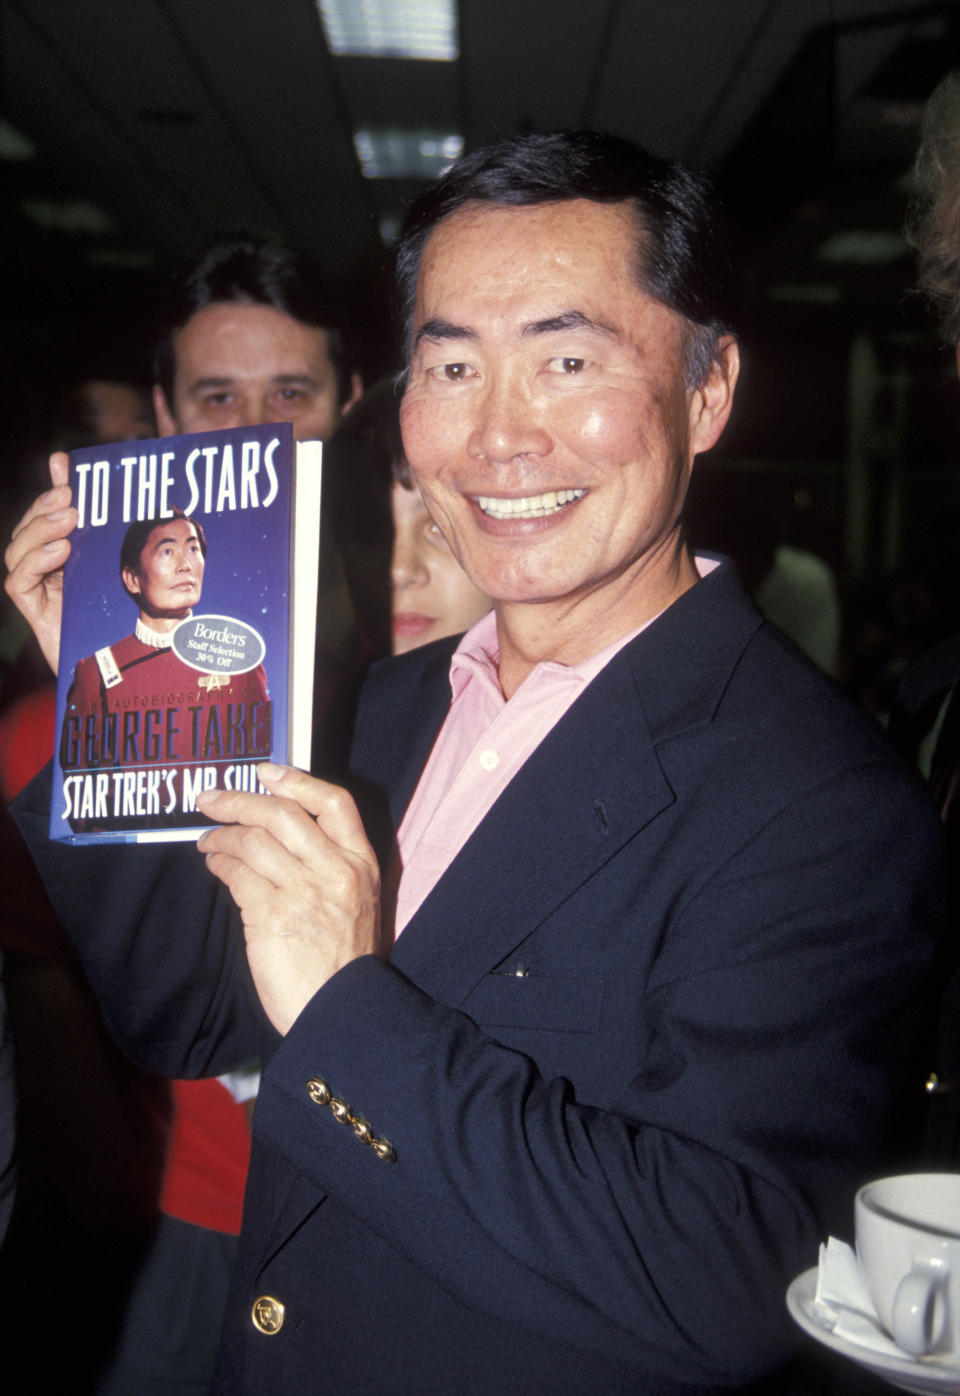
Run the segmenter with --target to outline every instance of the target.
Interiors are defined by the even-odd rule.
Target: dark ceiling
[[[4,255],[0,264],[5,323],[3,411],[31,417],[54,382],[113,346],[132,364],[142,363],[127,334],[142,326],[162,275],[200,247],[242,231],[277,239],[312,255],[348,296],[362,361],[371,375],[393,362],[381,232],[394,224],[416,182],[364,177],[354,147],[355,130],[413,126],[460,133],[468,149],[500,134],[573,125],[605,126],[710,171],[719,184],[742,235],[749,269],[756,351],[778,340],[788,369],[791,338],[801,359],[819,342],[826,356],[861,325],[880,336],[903,331],[933,338],[922,313],[903,306],[913,264],[899,233],[923,102],[943,72],[960,65],[960,11],[957,4],[880,0],[459,0],[459,58],[451,63],[333,56],[312,0],[0,0],[0,118],[27,140],[33,156],[0,161],[5,181]],[[764,394],[759,391],[752,420],[763,437]],[[810,428],[810,401],[796,418]]]

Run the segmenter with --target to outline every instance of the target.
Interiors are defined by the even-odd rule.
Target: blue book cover
[[[70,455],[70,482],[79,517],[65,571],[50,837],[79,843],[194,838],[210,823],[195,809],[199,791],[211,788],[260,790],[255,767],[262,760],[306,762],[294,746],[293,696],[297,690],[309,724],[313,644],[294,641],[293,577],[297,565],[309,595],[300,604],[314,610],[319,532],[319,463],[311,457],[311,485],[298,544],[294,534],[298,469],[290,424],[275,424],[86,448]]]

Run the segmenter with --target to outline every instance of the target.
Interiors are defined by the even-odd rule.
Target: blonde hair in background
[[[914,166],[915,190],[908,216],[907,237],[918,253],[918,285],[933,307],[945,338],[952,344],[960,343],[960,72],[947,75],[934,91],[927,104],[922,123],[922,142]]]

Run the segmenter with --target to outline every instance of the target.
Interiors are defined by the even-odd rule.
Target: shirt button
[[[268,1335],[274,1335],[280,1331],[284,1323],[285,1309],[283,1303],[268,1295],[263,1295],[256,1299],[252,1307],[251,1315],[254,1326],[262,1333]]]
[[[489,772],[496,768],[499,762],[499,755],[495,750],[487,749],[482,752],[479,757],[479,763],[482,769]]]

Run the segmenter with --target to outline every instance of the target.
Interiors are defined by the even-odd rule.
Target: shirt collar
[[[453,698],[457,697],[472,679],[476,679],[486,688],[492,688],[502,701],[503,696],[498,675],[498,667],[500,651],[495,611],[491,610],[463,635],[451,659],[450,681]],[[559,679],[568,678],[584,685],[595,677],[616,654],[659,617],[654,616],[629,633],[615,640],[601,650],[575,665],[566,665],[556,661],[544,661],[537,664],[525,683],[538,674],[553,674]],[[694,561],[700,579],[704,578],[720,564],[719,559],[702,554],[695,554]]]
[[[155,649],[166,649],[172,646],[173,631],[163,632],[158,632],[150,628],[143,622],[142,618],[138,616],[135,629],[135,636],[142,643]]]

